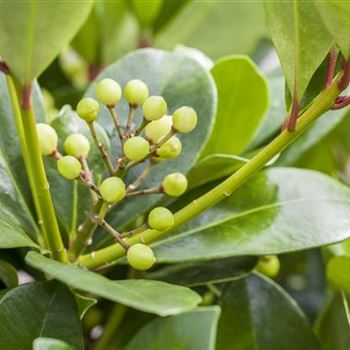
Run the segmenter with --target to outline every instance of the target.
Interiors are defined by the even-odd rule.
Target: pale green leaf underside
[[[313,1],[294,0],[290,1],[284,1],[280,0],[274,1],[265,0],[265,7],[268,23],[273,41],[278,53],[281,63],[290,91],[300,100],[307,86],[316,70],[322,62],[333,43],[333,39],[320,18],[319,12]]]
[[[94,1],[88,0],[83,2],[49,1],[30,0],[28,1],[18,1],[0,0],[0,54],[7,63],[18,80],[22,83],[29,83],[38,76],[51,62],[60,51],[71,39],[87,17]]]
[[[180,313],[194,308],[201,300],[198,294],[187,288],[173,285],[162,282],[145,280],[134,280],[112,281],[96,273],[73,266],[65,265],[47,258],[33,251],[28,253],[25,259],[29,265],[41,271],[74,288],[132,307],[139,310],[164,316]]]
[[[211,154],[218,153],[234,155],[239,155],[246,149],[257,131],[268,106],[269,100],[267,82],[254,63],[249,57],[241,55],[229,56],[218,61],[211,70],[214,79],[218,90],[218,106],[214,129],[208,142],[202,154],[204,156]]]
[[[160,241],[154,244],[155,253],[159,262],[172,262],[214,259],[233,256],[276,254],[312,248],[341,241],[350,236],[350,192],[348,188],[329,177],[313,171],[288,168],[272,168],[259,174],[231,196],[187,223]]]
[[[196,350],[215,350],[216,329],[220,312],[220,308],[215,306],[198,309],[178,315],[169,317],[165,319],[157,319],[149,323],[138,332],[127,346],[125,350],[163,350],[167,349]]]

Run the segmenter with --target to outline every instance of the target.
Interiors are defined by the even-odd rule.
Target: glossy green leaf
[[[142,328],[134,337],[127,346],[125,350],[157,350],[172,349],[201,350],[215,350],[216,329],[220,311],[219,307],[213,307],[201,308],[178,315],[152,321]]]
[[[266,78],[268,85],[268,87],[270,98],[268,111],[266,112],[257,132],[249,145],[248,150],[252,150],[260,146],[271,138],[272,136],[280,131],[282,127],[283,121],[285,117],[284,85],[285,80],[284,79],[282,71],[280,69],[276,69],[266,74]]]
[[[72,265],[68,266],[52,260],[32,251],[28,253],[25,259],[29,265],[44,272],[76,289],[90,293],[143,311],[157,314],[163,316],[175,314],[194,308],[200,301],[200,297],[194,292],[187,288],[168,284],[163,282],[144,280],[134,280],[112,281],[96,273],[81,269]]]
[[[347,0],[329,0],[325,1],[314,1],[320,12],[323,20],[334,39],[340,48],[342,52],[347,59],[350,57],[350,4]]]
[[[271,1],[265,0],[265,7],[267,18],[267,22],[270,28],[271,36],[278,53],[285,76],[288,84],[289,90],[293,92],[298,100],[300,101],[313,75],[324,59],[331,47],[333,42],[332,38],[322,21],[320,19],[320,15],[314,1],[309,1],[295,0],[286,2],[281,0],[275,1]],[[317,35],[317,40],[314,39]]]
[[[139,22],[142,27],[150,27],[157,17],[160,12],[162,6],[163,0],[151,0],[144,2],[146,1],[140,0],[131,0],[130,2],[131,8],[133,11]]]
[[[331,259],[328,263],[327,268],[327,276],[332,286],[338,289],[344,290],[350,296],[350,256],[336,256]]]
[[[218,90],[218,104],[217,115],[213,132],[201,156],[218,153],[237,155],[241,154],[247,147],[256,133],[268,106],[268,98],[267,82],[255,65],[247,56],[236,55],[227,57],[218,61],[211,70],[213,76]]]
[[[66,286],[53,281],[49,282],[38,282],[22,285],[7,292],[0,300],[0,347],[7,350],[30,349],[35,338],[42,337],[50,337],[62,340],[75,347],[75,350],[80,350],[84,349],[81,328],[73,295]]]
[[[207,71],[196,61],[182,54],[152,49],[146,49],[133,52],[109,67],[98,76],[87,92],[88,96],[95,96],[95,83],[105,77],[116,79],[123,88],[128,80],[135,79],[142,79],[148,86],[151,95],[163,95],[168,104],[168,114],[172,113],[179,107],[183,105],[191,106],[196,110],[199,117],[198,124],[194,131],[188,134],[180,134],[180,138],[183,146],[181,155],[175,159],[157,164],[149,174],[144,184],[145,188],[159,185],[166,174],[176,171],[187,173],[196,161],[201,150],[211,131],[216,107],[216,90],[213,80]],[[130,199],[119,205],[117,209],[110,214],[109,219],[112,224],[118,228],[130,222],[135,216],[148,210],[156,201],[160,199],[161,195],[144,196],[143,201]],[[114,135],[113,124],[106,109],[102,108],[99,117],[99,121],[105,128],[110,136]],[[124,99],[118,106],[117,110],[122,126],[126,123],[129,107]],[[127,178],[127,182],[131,182],[140,172],[144,165],[135,168]],[[111,153],[115,156],[119,153],[119,143],[114,136]],[[140,122],[142,111],[138,110],[136,125]]]
[[[155,41],[155,45],[164,49],[171,50],[179,43],[192,47],[196,47],[210,57],[216,59],[235,53],[246,54],[252,53],[255,49],[259,41],[268,34],[266,26],[262,0],[255,1],[253,7],[251,2],[247,1],[223,1],[215,0],[213,1],[191,1],[183,7],[174,19],[156,35]]]
[[[315,328],[319,341],[321,350],[348,350],[350,347],[350,324],[349,305],[344,293],[340,292],[331,296],[327,302],[325,309],[322,312],[318,320]]]
[[[214,154],[203,158],[191,169],[187,176],[189,184],[189,188],[194,188],[207,183],[211,181],[216,180],[229,175],[236,171],[247,162],[247,159],[241,157],[224,154]]]
[[[253,255],[269,255],[302,250],[342,241],[350,236],[349,226],[350,222],[350,190],[346,187],[333,179],[319,173],[312,171],[289,168],[270,168],[256,176],[229,197],[177,229],[162,240],[153,245],[158,262],[172,262],[215,259],[232,256]]]
[[[97,303],[97,300],[93,298],[85,296],[78,294],[74,293],[76,294],[74,294],[78,310],[78,314],[79,314],[81,320],[83,319],[87,311],[93,306]]]
[[[41,337],[36,339],[35,339],[33,343],[33,350],[75,350],[68,344],[60,340],[51,338],[45,338]]]
[[[318,350],[319,348],[316,338],[305,316],[299,308],[294,300],[279,286],[270,280],[259,275],[251,275],[246,278],[232,282],[225,290],[219,302],[222,312],[218,327],[217,343],[216,350],[244,350],[248,349],[263,350]]]
[[[179,264],[167,266],[159,270],[146,275],[147,278],[152,279],[159,280],[179,285],[194,286],[204,285],[208,283],[219,283],[242,278],[251,272],[254,268],[257,262],[257,258],[253,257],[239,257],[237,258],[232,258],[222,259],[201,263],[197,263]]]
[[[17,272],[14,266],[13,266],[8,262],[2,259],[0,259],[0,279],[4,284],[7,288],[12,288],[17,286],[18,284],[18,277]]]
[[[2,34],[0,38],[0,52],[2,57],[6,61],[16,78],[22,83],[29,83],[40,75],[45,68],[51,63],[65,45],[67,45],[89,14],[93,1],[75,2],[69,3],[31,0],[14,4],[12,1],[4,0],[0,3],[1,8],[0,15],[0,30]]]

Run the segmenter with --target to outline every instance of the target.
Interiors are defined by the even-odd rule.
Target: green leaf
[[[168,114],[172,113],[179,107],[183,105],[191,106],[196,110],[200,120],[195,130],[188,134],[180,134],[183,149],[180,156],[175,159],[160,163],[151,170],[144,184],[144,188],[152,187],[160,184],[166,174],[176,171],[187,173],[197,160],[198,156],[210,133],[216,108],[216,91],[214,82],[208,72],[196,61],[182,54],[152,49],[144,49],[132,53],[110,66],[99,75],[89,89],[86,95],[95,96],[95,82],[107,77],[115,79],[124,87],[127,81],[137,78],[142,80],[148,85],[151,95],[163,95],[168,104]],[[120,204],[116,210],[112,211],[109,217],[110,223],[119,229],[134,219],[136,215],[144,213],[162,197],[161,195],[152,195],[143,197],[142,201],[132,199]],[[99,121],[105,128],[110,137],[115,136],[112,145],[112,153],[114,157],[119,154],[120,147],[115,135],[112,122],[107,110],[103,108],[100,113]],[[118,104],[118,113],[122,126],[126,123],[129,107],[127,103],[124,101]],[[127,179],[128,184],[138,175],[144,166],[144,164],[135,168]],[[136,118],[136,125],[141,121],[141,112],[139,109]]]
[[[163,316],[175,314],[194,308],[200,301],[200,297],[194,292],[187,288],[156,281],[142,280],[134,280],[112,281],[96,273],[81,269],[72,265],[68,266],[44,257],[37,253],[32,251],[27,254],[25,260],[31,266],[67,284],[72,287],[107,299],[116,302],[147,312],[154,313]]]
[[[325,309],[322,312],[318,320],[315,328],[319,341],[322,350],[348,350],[350,347],[350,319],[348,302],[344,293],[340,292],[331,296],[327,302]]]
[[[219,203],[213,208],[206,211],[153,245],[158,262],[183,262],[199,260],[206,260],[245,255],[269,255],[302,250],[342,241],[350,236],[349,226],[350,222],[350,189],[329,177],[313,171],[288,168],[270,168],[256,176],[234,193]]]
[[[335,288],[343,290],[350,296],[350,256],[336,256],[329,260],[327,267],[327,276],[329,280],[331,285]]]
[[[247,163],[248,160],[237,156],[233,156],[224,154],[214,154],[203,158],[191,169],[187,176],[189,184],[189,188],[194,188],[207,183],[221,178],[227,176],[231,174]]]
[[[76,294],[74,294],[78,310],[78,314],[79,314],[81,320],[83,319],[87,311],[93,306],[97,303],[97,300],[93,298],[88,297],[81,295],[74,293]]]
[[[293,165],[298,159],[301,155],[313,146],[320,141],[328,134],[338,126],[341,122],[348,114],[349,109],[346,110],[328,111],[311,126],[306,132],[284,151],[281,154],[276,162],[276,165],[281,166]]]
[[[164,319],[157,319],[152,321],[142,328],[134,337],[127,346],[125,350],[157,350],[172,349],[201,350],[215,350],[215,345],[216,329],[220,311],[219,307],[208,307],[206,308],[201,308],[175,316],[168,317]]]
[[[217,62],[211,70],[213,76],[218,90],[218,104],[217,115],[213,132],[202,154],[205,155],[216,153],[239,155],[245,150],[251,141],[255,134],[267,109],[269,97],[268,96],[267,83],[265,79],[251,59],[246,56],[234,55],[222,59]]]
[[[41,337],[36,339],[35,338],[33,345],[33,350],[75,350],[68,344],[60,340],[51,338],[45,338]]]
[[[227,288],[221,298],[219,303],[222,309],[222,314],[219,320],[216,350],[241,350],[245,349],[266,350],[315,350],[319,349],[316,338],[306,318],[293,299],[280,287],[270,280],[259,275],[251,275],[246,278],[232,282]]]
[[[208,283],[219,283],[242,278],[251,272],[254,268],[257,262],[256,257],[240,257],[236,258],[232,258],[222,259],[201,263],[178,264],[165,267],[157,271],[146,274],[146,278],[159,280],[179,285],[194,286],[204,285]]]
[[[0,300],[0,347],[7,350],[30,349],[35,338],[42,337],[50,337],[59,339],[68,343],[75,347],[76,350],[80,350],[84,349],[81,328],[73,295],[66,286],[53,281],[49,282],[38,282],[22,285],[7,292]]]
[[[84,186],[75,181],[68,180],[64,178],[58,173],[56,160],[47,157],[45,160],[46,169],[53,199],[59,220],[66,232],[74,231],[78,228],[76,226],[84,220],[90,208],[90,197],[89,190]],[[79,118],[76,113],[72,110],[70,106],[64,106],[57,117],[53,120],[52,125],[58,134],[59,140],[58,149],[64,154],[64,142],[67,136],[73,133],[80,133],[84,135],[89,139],[91,147],[88,160],[89,167],[93,173],[95,182],[99,185],[105,172],[105,166],[98,149],[95,145],[89,131],[87,124]],[[110,147],[110,142],[106,133],[98,123],[95,123],[98,138],[109,152]]]
[[[309,1],[295,0],[286,2],[281,0],[275,1],[271,1],[265,0],[265,8],[272,39],[277,50],[289,89],[296,97],[298,101],[300,101],[313,75],[324,59],[332,45],[333,41],[328,31],[320,19],[320,15],[314,1]],[[317,40],[314,39],[317,35]]]
[[[0,259],[0,280],[5,284],[6,288],[12,288],[17,286],[18,284],[18,277],[16,269],[9,263],[7,261]]]
[[[217,59],[234,53],[245,54],[249,54],[254,51],[259,41],[267,35],[267,29],[265,23],[265,18],[262,0],[255,1],[254,6],[248,1],[191,1],[185,6],[181,10],[173,20],[156,35],[155,42],[155,46],[168,50],[172,50],[178,43],[197,48],[213,59]],[[166,1],[167,5],[170,1]]]
[[[320,11],[323,20],[325,24],[337,43],[346,59],[350,59],[350,3],[346,0],[328,0],[326,1],[315,1],[315,4]]]
[[[0,52],[2,57],[6,62],[17,79],[22,83],[29,83],[40,75],[43,71],[53,60],[65,45],[67,45],[82,24],[86,19],[91,9],[93,2],[92,0],[68,3],[62,2],[51,2],[31,0],[15,4],[11,1],[6,0],[1,2],[0,23],[0,31],[3,33],[0,38]]]
[[[163,0],[150,0],[146,2],[142,0],[131,0],[130,2],[133,12],[137,18],[141,26],[146,28],[150,27],[157,17],[160,12],[162,6]]]

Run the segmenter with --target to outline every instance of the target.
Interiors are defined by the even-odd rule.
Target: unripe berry
[[[167,115],[161,118],[161,119],[150,122],[145,128],[145,134],[146,136],[150,141],[151,142],[155,144],[159,142],[162,138],[169,134],[172,128],[172,116]]]
[[[67,137],[64,143],[64,149],[67,154],[73,156],[77,158],[83,157],[87,157],[90,150],[90,144],[88,140],[84,135],[76,133],[77,134],[72,134]]]
[[[162,96],[152,96],[147,99],[143,105],[143,115],[147,121],[157,120],[164,116],[167,110],[167,104],[165,100]]]
[[[43,156],[52,154],[57,148],[58,139],[56,131],[49,125],[47,124],[41,123],[37,123],[36,126],[37,134],[39,142],[40,150],[40,151]]]
[[[147,270],[153,266],[156,261],[153,251],[149,246],[140,243],[136,243],[129,248],[127,252],[127,260],[130,266],[137,270]]]
[[[178,173],[173,173],[166,176],[163,180],[162,184],[164,192],[169,195],[174,197],[182,195],[186,190],[188,185],[188,182],[186,176],[182,174],[177,172]]]
[[[197,123],[197,115],[194,109],[193,108],[184,106],[176,110],[173,115],[173,125],[176,130],[182,133],[188,133],[190,132],[196,127]]]
[[[146,84],[140,80],[132,80],[127,83],[127,84],[124,91],[124,96],[127,101],[132,105],[141,105],[145,102],[149,95],[149,93],[148,88]]]
[[[120,86],[115,80],[111,79],[103,79],[96,84],[96,97],[98,101],[107,106],[115,106],[119,101],[121,97],[122,93],[121,87]]]
[[[59,173],[64,177],[70,180],[72,180],[76,178],[80,175],[82,168],[81,164],[77,158],[68,155],[61,158],[57,161],[57,165]]]
[[[258,264],[256,266],[256,270],[265,275],[271,278],[275,277],[278,275],[280,268],[280,262],[277,256],[275,255],[266,255],[268,256],[263,256],[259,258]]]
[[[164,143],[158,150],[157,148],[157,153],[161,158],[168,159],[176,158],[181,152],[182,148],[182,144],[180,140],[176,136],[172,136],[169,140]]]
[[[99,111],[99,105],[97,101],[92,98],[87,97],[80,100],[80,101],[77,106],[76,110],[79,117],[87,122],[91,122],[97,119]]]
[[[127,140],[124,145],[123,148],[125,155],[129,160],[135,161],[139,161],[143,159],[147,156],[149,155],[150,150],[150,146],[148,141],[142,137],[138,136],[136,136]]]
[[[148,223],[149,227],[153,229],[162,231],[168,229],[174,225],[174,216],[171,211],[164,207],[155,207],[150,213],[148,217]]]
[[[125,183],[118,177],[116,177],[112,176],[114,177],[109,177],[104,180],[99,187],[99,190],[102,197],[106,202],[113,203],[122,200],[125,196]]]

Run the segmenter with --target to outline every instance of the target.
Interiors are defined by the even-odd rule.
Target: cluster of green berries
[[[134,135],[129,131],[124,133],[121,138],[123,153],[126,161],[138,163],[148,158],[155,162],[176,158],[182,152],[182,143],[175,133],[189,133],[197,126],[197,115],[194,109],[186,106],[178,108],[172,115],[167,115],[168,106],[163,96],[150,96],[147,85],[140,80],[131,80],[126,85],[124,91],[124,98],[132,109],[142,108],[143,121],[139,131]],[[58,138],[54,129],[46,124],[37,124],[37,131],[42,155],[56,155],[58,172],[65,178],[71,180],[81,178],[84,171],[84,163],[87,159],[90,151],[90,142],[84,135],[75,133],[68,136],[64,142],[64,150],[67,155],[61,156],[57,149]],[[86,122],[91,128],[98,117],[101,104],[113,110],[120,101],[123,94],[121,86],[112,79],[103,79],[96,84],[95,93],[96,99],[88,97],[82,99],[78,104],[76,109],[78,116]],[[127,196],[129,188],[118,174],[113,172],[110,176],[106,178],[96,187],[101,198],[108,204],[113,204],[122,200]],[[127,258],[130,265],[137,269],[142,270],[150,268],[155,262],[155,258],[151,248],[143,244],[136,244],[128,248]],[[181,196],[186,190],[188,185],[186,176],[175,172],[164,177],[159,189],[169,196]],[[171,228],[174,224],[174,216],[167,208],[156,207],[149,214],[147,224],[149,228],[162,231]]]

